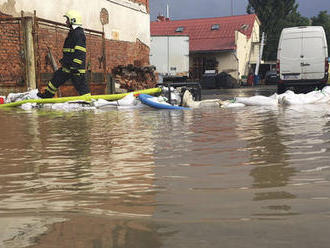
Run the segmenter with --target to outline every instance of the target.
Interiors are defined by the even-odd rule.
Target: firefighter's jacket
[[[83,28],[79,27],[78,27],[74,29],[70,29],[70,30],[66,39],[64,43],[63,50],[63,57],[61,60],[63,71],[82,74],[85,73],[86,59],[86,39]]]

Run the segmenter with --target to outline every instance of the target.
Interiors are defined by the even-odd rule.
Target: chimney
[[[161,15],[157,16],[157,21],[162,22],[163,22],[167,19],[164,17],[166,16]]]

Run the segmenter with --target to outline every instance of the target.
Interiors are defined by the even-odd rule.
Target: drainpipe
[[[263,31],[262,36],[261,45],[260,47],[259,58],[257,62],[255,72],[255,76],[258,76],[259,72],[259,67],[262,59],[264,46],[265,35]]]
[[[239,60],[236,54],[236,51],[232,51],[232,53],[236,61],[237,78],[236,79],[238,85],[239,83]]]
[[[169,77],[170,75],[170,38],[168,35],[167,40],[167,73]]]

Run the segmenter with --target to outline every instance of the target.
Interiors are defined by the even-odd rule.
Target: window
[[[183,32],[184,31],[184,27],[181,26],[177,28],[176,31],[177,32]]]
[[[240,28],[242,30],[246,31],[249,27],[249,25],[247,24],[242,24]]]
[[[219,24],[214,24],[211,26],[211,30],[219,30],[220,26]]]

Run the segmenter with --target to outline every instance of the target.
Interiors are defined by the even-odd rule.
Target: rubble
[[[151,88],[155,87],[156,84],[158,79],[158,75],[156,73],[156,68],[153,66],[140,67],[130,64],[126,66],[120,66],[122,65],[115,67],[112,71],[114,82],[120,84],[120,88],[125,89],[128,91],[132,91]]]

